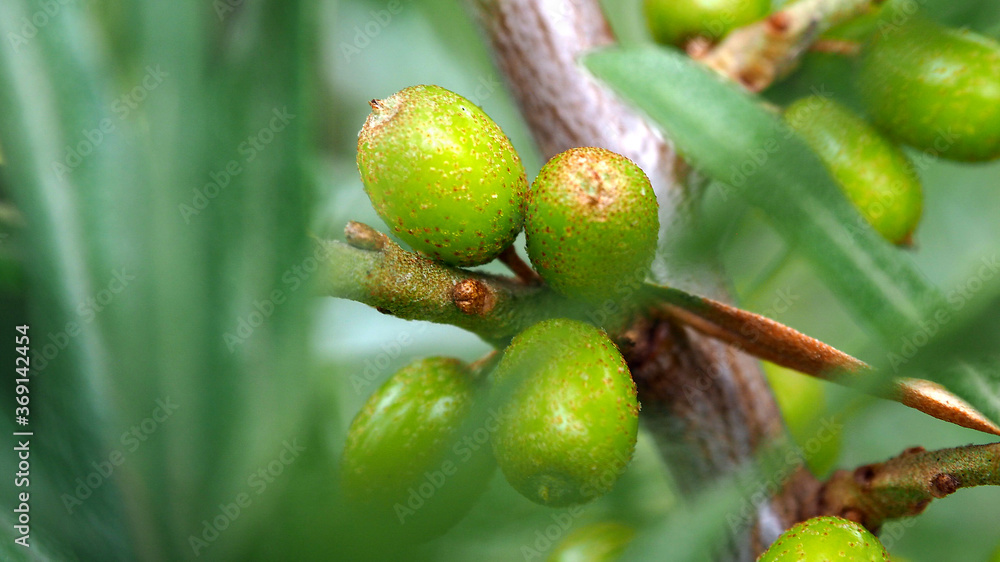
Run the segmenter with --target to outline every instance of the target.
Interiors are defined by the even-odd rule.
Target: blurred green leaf
[[[761,210],[788,245],[801,252],[854,319],[874,337],[878,356],[898,349],[909,335],[926,332],[924,326],[947,305],[943,296],[900,250],[888,244],[867,225],[841,193],[821,163],[805,144],[756,98],[677,51],[657,48],[611,49],[595,52],[584,59],[587,67],[631,103],[639,107],[667,132],[680,153],[698,169],[716,180],[714,185],[726,193],[733,193]],[[994,420],[1000,420],[996,385],[981,384],[990,368],[972,368],[952,361],[949,368],[928,377],[946,385]],[[895,376],[892,369],[882,371],[882,377]]]
[[[110,17],[87,6],[60,5],[21,49],[2,49],[3,105],[0,130],[11,173],[11,191],[28,224],[25,237],[31,249],[32,331],[39,352],[52,336],[67,343],[35,379],[33,393],[39,427],[38,481],[31,482],[38,526],[66,539],[81,559],[183,559],[199,554],[219,559],[239,550],[280,497],[281,471],[298,456],[282,453],[298,445],[308,359],[310,286],[318,265],[305,234],[311,214],[310,187],[302,171],[312,127],[306,104],[311,91],[310,22],[304,2],[176,4],[149,1],[136,4],[130,18]],[[40,11],[32,2],[9,2],[0,8],[5,38]],[[110,458],[124,458],[85,498],[74,490]],[[107,34],[130,38],[131,48],[109,53],[92,33],[104,24]],[[253,501],[235,515],[224,511],[242,493]],[[80,505],[70,513],[62,498],[75,496]],[[66,335],[68,322],[82,328],[79,334]],[[127,543],[142,536],[133,554]]]
[[[84,132],[93,130],[101,81],[95,65],[95,39],[88,31],[88,16],[79,5],[59,5],[61,17],[45,17],[46,25],[39,30],[30,19],[40,13],[47,16],[34,2],[14,1],[0,4],[0,30],[7,44],[0,51],[0,127],[11,197],[25,218],[24,240],[31,302],[30,317],[9,318],[4,330],[12,330],[12,323],[28,323],[33,348],[30,421],[28,428],[38,436],[31,439],[32,468],[31,487],[32,524],[38,532],[62,538],[83,559],[122,560],[133,558],[127,536],[120,532],[126,522],[115,481],[95,488],[72,513],[59,496],[73,493],[80,469],[101,458],[102,442],[111,413],[106,408],[108,351],[95,324],[81,321],[76,308],[94,293],[85,228],[76,203],[81,195],[81,184],[109,165],[103,154],[94,154],[76,175],[55,172],[53,164],[64,160],[67,145],[77,143]],[[12,505],[15,488],[3,487],[4,505]],[[71,341],[69,325],[76,327]],[[4,467],[13,457],[3,459]]]
[[[585,57],[586,66],[630,102],[639,107],[667,132],[681,154],[702,172],[716,179],[715,185],[740,196],[762,210],[789,245],[796,244],[857,320],[876,335],[886,339],[917,322],[929,302],[940,298],[906,257],[857,220],[859,216],[840,192],[817,157],[777,117],[762,106],[758,100],[677,51],[656,48],[607,49]]]

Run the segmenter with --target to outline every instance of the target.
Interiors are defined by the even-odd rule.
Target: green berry
[[[493,437],[494,455],[508,482],[523,495],[536,503],[552,506],[564,506],[587,502],[609,491],[630,461],[637,440],[638,414],[636,388],[624,359],[604,332],[590,325],[571,320],[556,319],[543,321],[527,329],[512,340],[493,375],[495,398],[500,405],[500,423]]]
[[[818,96],[812,96],[796,100],[784,113],[785,120],[818,155],[835,181],[864,218],[885,238],[894,243],[906,243],[919,222],[923,201],[920,181],[912,164],[900,148],[885,138],[873,127],[864,120],[832,99]]]
[[[823,414],[827,407],[826,389],[829,383],[768,363],[764,363],[764,371],[792,438],[803,454],[806,464],[815,475],[822,476],[828,473],[839,457],[842,440],[842,432],[838,423],[824,423],[822,416],[828,419],[832,414]]]
[[[878,539],[863,527],[855,522],[833,516],[820,516],[796,524],[780,536],[762,556],[758,558],[758,562],[834,562],[842,560],[856,562],[889,562],[889,555]]]
[[[523,226],[527,181],[520,158],[503,132],[485,113],[469,100],[438,86],[412,86],[380,101],[372,100],[372,111],[359,135],[357,162],[365,188],[377,213],[395,233],[412,247],[443,263],[459,266],[481,265],[493,259],[512,243]]]
[[[693,38],[699,36],[711,39],[719,39],[735,28],[748,24],[765,16],[770,10],[770,0],[644,0],[644,10],[647,23],[653,37],[658,42],[664,44],[680,45]]]
[[[573,148],[557,155],[544,165],[532,185],[529,195],[525,228],[529,258],[543,279],[554,289],[564,295],[590,301],[599,301],[640,286],[649,270],[655,253],[659,226],[656,199],[647,177],[637,165],[625,157],[601,148]]]
[[[548,558],[548,562],[612,562],[618,559],[635,535],[635,529],[622,524],[613,522],[604,522],[587,525],[576,530],[560,543],[551,553]]]
[[[1000,157],[1000,46],[997,42],[969,31],[945,28],[931,22],[914,20],[900,28],[890,27],[877,34],[864,51],[858,81],[866,108],[876,124],[899,141],[938,156],[961,161],[982,161]]]
[[[341,482],[345,495],[360,517],[366,517],[378,528],[396,536],[417,540],[432,538],[448,529],[464,515],[485,488],[494,471],[495,464],[488,450],[458,457],[452,448],[462,442],[463,430],[468,431],[470,417],[478,411],[474,406],[479,393],[479,384],[466,365],[456,359],[435,357],[415,361],[402,368],[369,398],[351,424],[342,460]]]

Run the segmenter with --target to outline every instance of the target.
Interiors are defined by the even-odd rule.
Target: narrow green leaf
[[[875,358],[903,349],[912,334],[927,334],[925,326],[935,321],[934,316],[949,307],[942,295],[901,251],[884,242],[861,218],[839,190],[815,154],[781,120],[756,98],[679,52],[661,48],[645,47],[628,49],[612,48],[585,56],[585,66],[664,129],[682,156],[713,180],[716,187],[741,198],[762,211],[775,230],[810,261],[815,270],[857,322],[874,337]],[[988,374],[997,372],[996,360],[973,367],[965,364],[952,353],[937,363],[942,369],[927,373],[925,377],[944,384],[993,420],[1000,420],[996,377]],[[990,312],[980,319],[954,325],[956,342],[978,327],[986,329]],[[898,367],[882,369],[881,377],[897,377]],[[995,305],[982,303],[983,311],[995,311]],[[934,349],[948,350],[947,341]]]
[[[78,204],[83,188],[96,170],[106,169],[108,161],[103,154],[94,154],[74,171],[57,169],[56,164],[65,164],[68,145],[76,146],[97,124],[99,92],[107,86],[92,55],[96,52],[90,16],[79,4],[57,4],[58,17],[46,14],[35,2],[14,0],[0,3],[0,34],[5,40],[0,52],[0,129],[10,195],[24,217],[23,241],[25,250],[30,303],[27,310],[5,310],[3,333],[13,336],[13,326],[27,323],[31,342],[30,413],[28,426],[17,428],[34,432],[29,441],[31,463],[30,490],[4,487],[4,506],[13,504],[7,493],[30,491],[32,528],[36,535],[58,536],[79,559],[125,560],[134,558],[127,534],[122,533],[126,519],[116,481],[102,479],[99,486],[84,486],[75,479],[87,476],[91,463],[107,459],[106,436],[113,413],[106,410],[108,355],[96,323],[83,321],[78,308],[95,294],[86,229]],[[36,28],[28,22],[43,15],[47,25]],[[77,487],[86,498],[74,498]],[[12,408],[13,396],[3,407]]]
[[[877,336],[886,340],[920,320],[929,303],[941,298],[906,257],[858,220],[858,215],[833,182],[820,161],[798,137],[756,99],[677,51],[647,47],[631,49],[609,49],[586,56],[585,65],[627,100],[637,106],[666,131],[680,153],[697,168],[714,179],[715,186],[742,197],[761,210],[790,245],[795,243],[860,324]]]

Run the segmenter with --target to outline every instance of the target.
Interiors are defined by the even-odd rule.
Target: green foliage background
[[[473,99],[506,130],[532,177],[543,164],[462,4],[451,0],[280,2],[209,2],[55,3],[56,9],[23,45],[10,40],[46,3],[14,0],[0,3],[0,143],[3,149],[0,195],[21,209],[26,227],[5,227],[0,243],[0,296],[4,334],[27,321],[35,350],[58,349],[32,377],[32,550],[12,546],[15,456],[0,453],[3,558],[15,560],[175,560],[195,558],[190,539],[243,492],[252,502],[197,553],[208,559],[346,559],[348,544],[375,558],[519,560],[545,530],[569,517],[571,528],[612,517],[648,529],[630,554],[658,559],[697,560],[739,497],[722,487],[695,506],[678,506],[667,471],[644,434],[634,463],[612,493],[585,508],[579,517],[533,505],[510,489],[499,474],[468,518],[443,537],[417,549],[393,552],[354,526],[336,496],[336,469],[346,427],[367,396],[398,367],[415,357],[441,353],[475,360],[489,349],[477,337],[449,327],[396,320],[357,303],[313,298],[309,286],[318,279],[308,236],[337,237],[347,219],[383,227],[363,193],[355,164],[356,135],[369,111],[367,102],[416,83],[438,84]],[[853,281],[816,267],[797,249],[777,271],[768,270],[786,246],[760,210],[740,207],[734,227],[715,233],[739,303],[866,359],[874,356],[865,319],[850,311],[829,287]],[[967,286],[981,260],[1000,254],[1000,164],[968,165],[934,162],[923,170],[927,211],[907,260],[944,293]],[[965,490],[933,505],[892,539],[892,551],[911,560],[984,560],[1000,539],[1000,489]],[[832,409],[850,403],[840,467],[887,459],[912,444],[935,448],[991,441],[890,402],[864,400],[831,387],[826,398]],[[856,108],[849,59],[809,54],[801,70],[766,95],[780,105],[819,87]],[[937,20],[1000,37],[1000,8],[990,0],[926,1],[921,8]],[[614,27],[628,46],[647,43],[635,2],[606,2]],[[65,499],[117,449],[125,461],[69,511]],[[153,415],[158,400],[168,399],[178,407],[131,451],[121,436]],[[79,165],[58,173],[52,163],[67,163],[66,146],[87,141],[106,119],[112,126]],[[82,313],[118,272],[135,278],[93,315]],[[13,432],[13,384],[4,384],[0,398],[3,431]],[[277,461],[282,472],[262,484],[253,474]],[[996,321],[988,298],[971,322]],[[288,442],[306,449],[286,463],[279,459]],[[0,345],[2,364],[13,365],[13,344]],[[160,82],[144,81],[151,67],[167,73]],[[794,295],[787,309],[774,307],[781,295]],[[996,278],[980,294],[998,295]],[[710,192],[706,208],[723,205]],[[250,137],[261,149],[241,150]]]

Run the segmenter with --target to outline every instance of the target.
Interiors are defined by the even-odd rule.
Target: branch
[[[503,347],[514,334],[560,310],[572,313],[566,300],[544,287],[528,286],[518,280],[450,267],[435,262],[417,253],[404,250],[386,236],[361,223],[350,222],[345,229],[347,243],[335,241],[318,241],[328,266],[321,289],[324,295],[350,299],[367,304],[385,313],[409,320],[421,320],[454,325],[474,333],[497,347]]]
[[[416,253],[404,250],[383,234],[362,223],[350,222],[345,228],[346,244],[334,241],[319,242],[329,264],[323,289],[325,295],[352,299],[403,319],[451,324],[472,332],[501,349],[511,337],[538,321],[554,317],[572,318],[592,322],[604,318],[604,326],[616,337],[614,326],[632,324],[634,314],[660,310],[676,321],[749,354],[801,372],[900,402],[937,418],[969,428],[1000,435],[1000,428],[965,402],[936,383],[918,379],[899,379],[887,388],[866,384],[867,365],[851,356],[780,323],[760,315],[671,288],[647,285],[634,302],[611,303],[614,311],[605,303],[596,307],[562,297],[534,280],[526,285],[524,278],[514,279],[448,267]],[[634,342],[644,339],[633,330],[628,339]],[[519,257],[519,268],[530,269]],[[608,318],[610,312],[617,312],[614,319]]]
[[[718,46],[698,58],[704,64],[754,92],[762,91],[775,81],[796,67],[801,57],[825,31],[837,24],[866,13],[882,0],[801,0],[771,14],[767,18],[731,32]]]
[[[921,446],[909,449],[897,457],[881,463],[862,466],[853,471],[839,470],[832,475],[819,492],[818,514],[835,514],[858,522],[875,532],[887,520],[920,514],[932,500],[944,497],[962,488],[986,485],[1000,485],[1000,442],[986,445],[969,446],[926,452]]]

